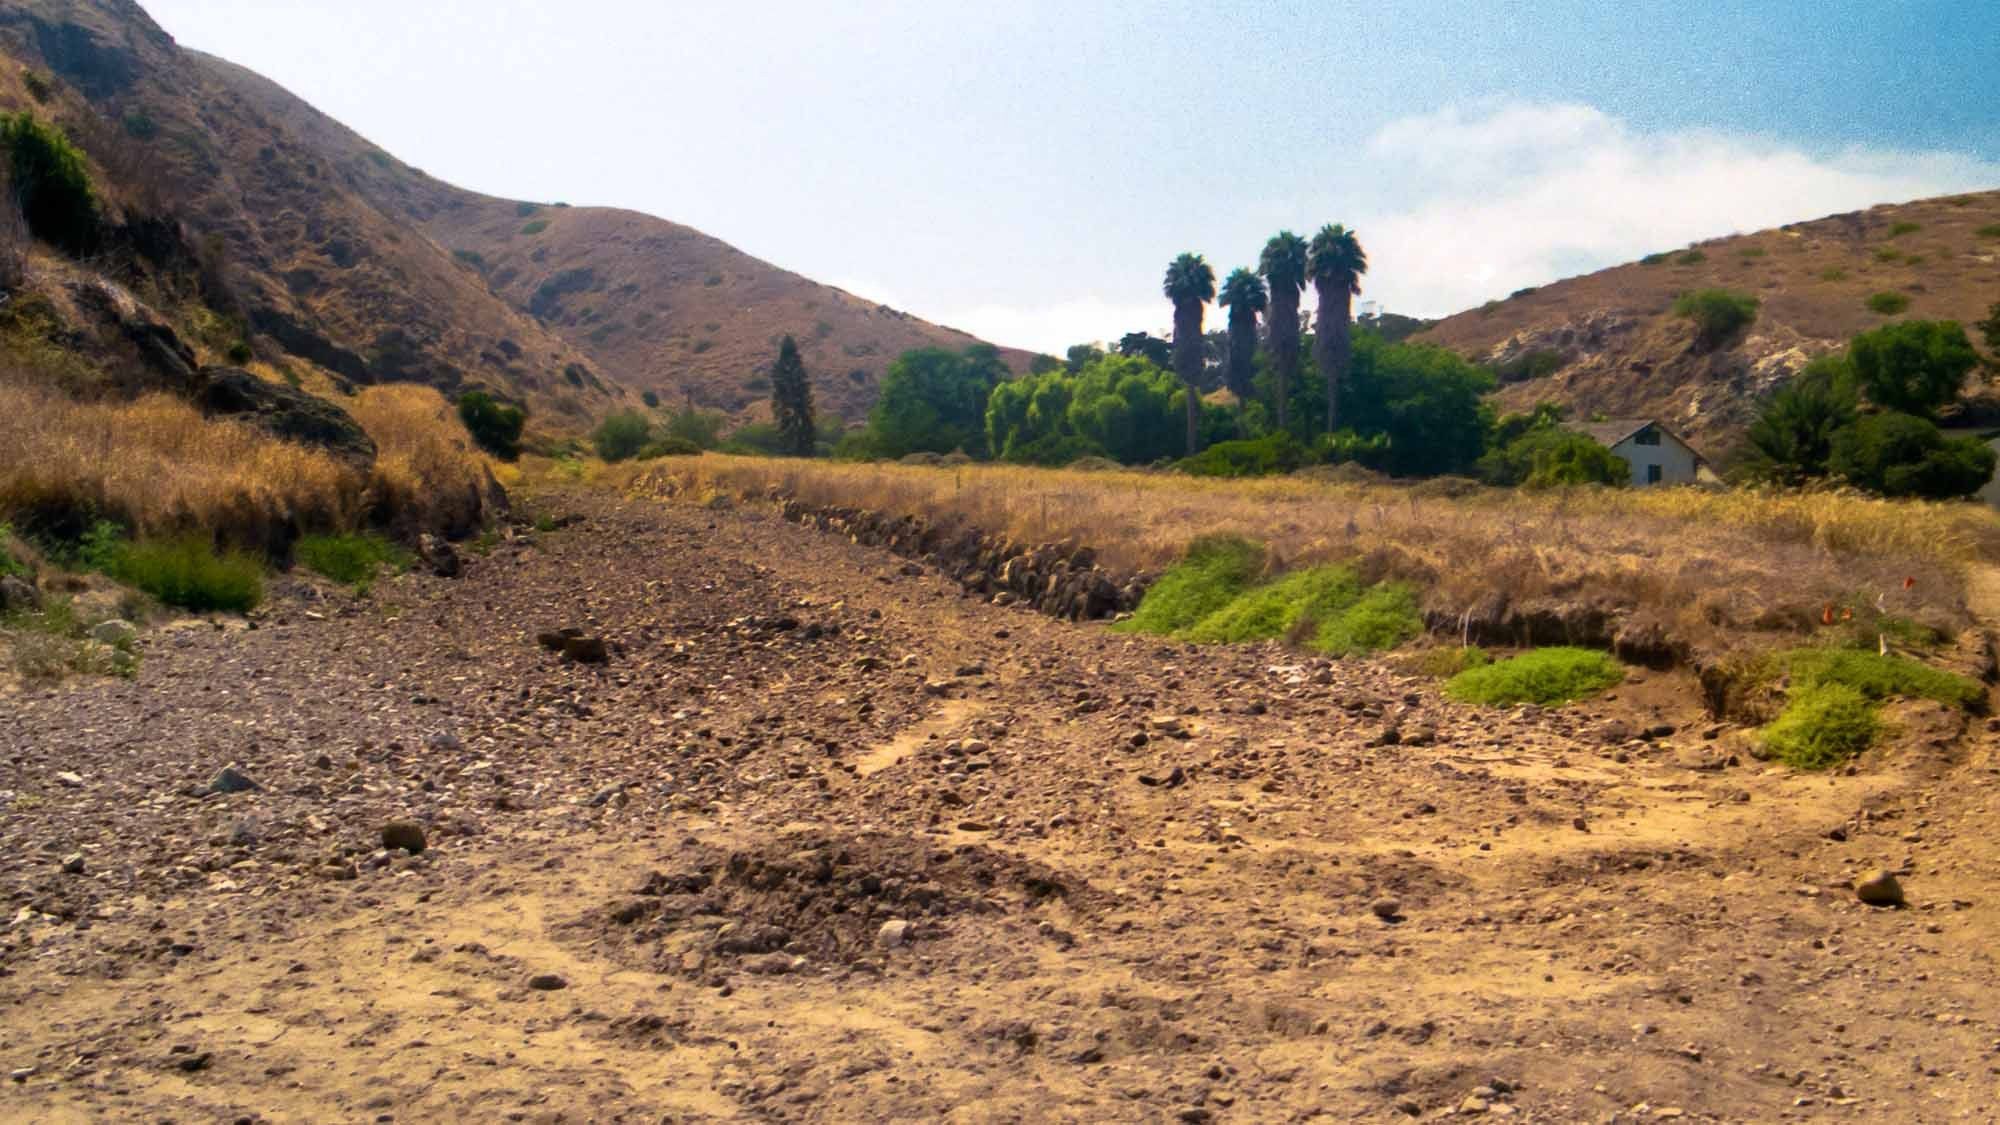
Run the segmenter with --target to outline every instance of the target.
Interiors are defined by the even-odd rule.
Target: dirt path
[[[415,575],[382,584],[368,601],[291,589],[250,630],[174,629],[148,635],[140,678],[0,695],[0,1070],[0,1117],[19,1120],[1295,1120],[1459,1113],[1541,1120],[2000,1120],[1998,781],[1987,729],[1956,740],[1935,715],[1903,715],[1906,738],[1851,776],[1794,776],[1744,757],[1736,733],[1710,730],[1683,684],[1639,676],[1613,699],[1558,713],[1473,711],[1380,664],[1314,662],[1277,649],[1189,649],[968,602],[936,575],[755,511],[715,513],[574,496],[576,524],[499,549],[455,583]],[[617,651],[603,668],[560,662],[533,635],[565,624],[604,633]],[[1871,911],[1845,890],[1855,873],[1883,865],[1904,869],[1911,909]],[[397,817],[422,822],[433,846],[417,858],[379,852],[378,830]],[[259,787],[232,794],[198,793],[230,762]]]

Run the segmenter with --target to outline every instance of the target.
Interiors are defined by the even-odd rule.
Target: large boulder
[[[282,439],[323,449],[363,468],[373,465],[377,450],[372,439],[354,418],[335,404],[286,385],[269,382],[237,367],[205,368],[195,402],[210,416],[237,417],[256,425]]]

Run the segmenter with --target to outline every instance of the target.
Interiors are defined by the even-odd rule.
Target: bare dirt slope
[[[1503,386],[1498,401],[1509,409],[1526,409],[1543,400],[1564,403],[1578,415],[1656,416],[1691,437],[1713,457],[1731,452],[1758,403],[1814,356],[1842,347],[1856,333],[1902,318],[1980,320],[2000,295],[2000,190],[1893,204],[1675,248],[1665,248],[1652,259],[1567,279],[1444,319],[1418,337],[1500,366],[1540,352],[1561,362],[1552,373]],[[1706,353],[1695,348],[1693,327],[1670,313],[1675,297],[1687,290],[1720,287],[1748,293],[1762,302],[1757,321],[1724,348]],[[1908,298],[1907,310],[1890,316],[1870,310],[1867,299],[1885,291]]]
[[[1994,735],[1932,745],[1922,719],[1852,776],[1795,776],[1731,754],[1671,676],[1637,676],[1612,699],[1557,713],[1473,711],[1380,664],[1307,662],[1278,649],[1192,649],[973,603],[921,567],[753,512],[715,512],[579,495],[550,501],[579,522],[504,545],[455,583],[413,575],[380,584],[370,600],[290,589],[249,629],[192,624],[148,634],[140,677],[0,694],[0,1068],[0,1117],[17,1120],[1287,1120],[1479,1113],[1536,1120],[1992,1120],[2000,1043]],[[535,644],[538,629],[599,629],[614,645],[608,666],[565,663]],[[1877,864],[1903,869],[1910,909],[1870,910],[1844,888]],[[375,851],[391,818],[421,821],[432,847],[415,859]],[[258,788],[204,793],[230,762]]]

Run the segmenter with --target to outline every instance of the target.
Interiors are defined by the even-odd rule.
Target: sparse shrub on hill
[[[31,231],[38,237],[72,254],[86,254],[95,249],[99,238],[98,203],[84,156],[58,127],[38,121],[31,113],[0,115],[0,145],[7,149],[12,190]]]
[[[1988,350],[2000,357],[2000,301],[1990,306],[1986,318],[1978,322],[1975,326],[1980,332]]]
[[[520,230],[521,234],[527,236],[535,236],[547,230],[550,224],[548,220],[536,219],[524,225]]]
[[[665,457],[698,455],[704,451],[702,446],[683,438],[669,436],[650,442],[635,454],[637,460],[653,460]]]
[[[334,581],[354,586],[360,592],[366,592],[383,567],[399,572],[410,566],[411,554],[387,538],[371,533],[310,535],[301,539],[294,550],[298,564]]]
[[[491,396],[481,391],[471,391],[461,396],[457,403],[458,413],[467,431],[481,448],[501,459],[511,461],[519,457],[521,436],[526,420],[525,412],[519,408],[496,402]]]
[[[608,463],[631,458],[651,440],[651,425],[644,415],[633,409],[612,413],[592,432],[592,441],[599,456]]]
[[[656,409],[660,407],[661,401],[657,393],[651,390],[646,390],[641,393],[641,400],[644,405],[650,409]]]
[[[1982,225],[1974,232],[1978,237],[1992,239],[2000,239],[2000,223]]]
[[[1910,233],[1914,233],[1922,229],[1921,224],[1911,221],[1904,220],[1895,222],[1888,228],[1887,237],[1896,238]]]
[[[1871,311],[1881,315],[1896,315],[1906,310],[1911,302],[1907,294],[1894,291],[1879,291],[1866,298],[1865,305]]]
[[[1759,304],[1758,299],[1752,295],[1725,289],[1712,288],[1692,291],[1681,295],[1672,306],[1673,313],[1694,323],[1697,331],[1696,346],[1703,351],[1714,351],[1755,320]]]
[[[1679,253],[1673,258],[1674,264],[1682,266],[1691,266],[1700,264],[1706,261],[1706,255],[1703,251],[1696,249],[1691,249]]]

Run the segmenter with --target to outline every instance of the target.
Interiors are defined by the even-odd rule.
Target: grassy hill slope
[[[2000,190],[1894,204],[1705,242],[1584,276],[1559,281],[1440,321],[1420,336],[1512,373],[1497,397],[1505,408],[1522,409],[1544,400],[1564,403],[1579,415],[1656,416],[1690,437],[1711,456],[1724,455],[1736,444],[1760,400],[1813,357],[1843,345],[1854,333],[1906,318],[1977,321],[2000,296]],[[1761,303],[1757,320],[1720,350],[1697,350],[1693,326],[1670,311],[1679,293],[1713,286],[1755,295]],[[1900,295],[1908,304],[1898,313],[1873,312],[1868,300],[1881,292]]]
[[[853,420],[865,412],[889,363],[905,350],[932,345],[958,349],[978,342],[974,337],[863,299],[771,265],[691,228],[636,212],[497,199],[444,184],[383,154],[367,141],[268,80],[223,60],[195,54],[205,71],[260,116],[279,123],[324,161],[343,170],[356,193],[452,252],[459,269],[635,390],[656,391],[668,404],[693,403],[734,413],[760,407],[769,391],[762,378],[784,333],[799,340],[822,409]],[[1016,369],[1025,368],[1027,352],[1002,352]]]

